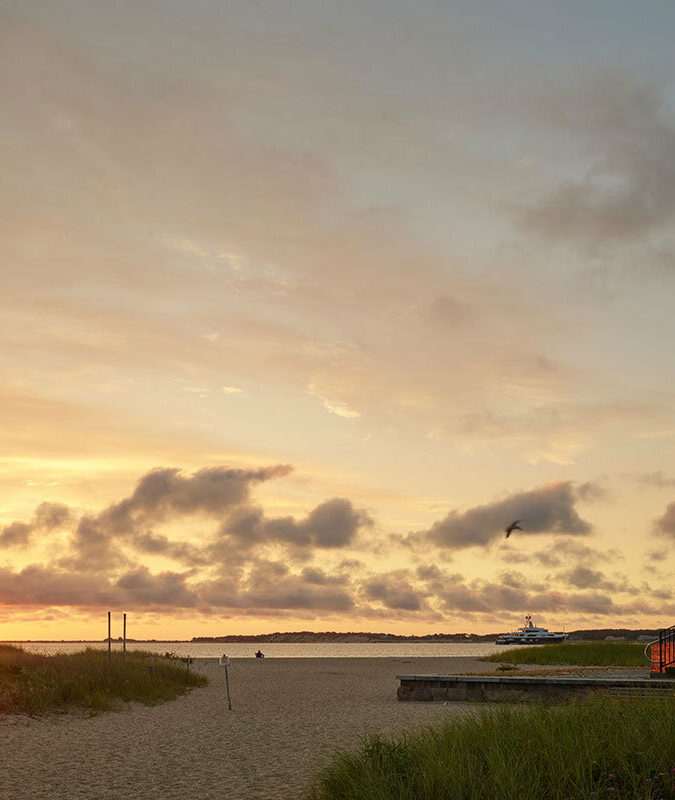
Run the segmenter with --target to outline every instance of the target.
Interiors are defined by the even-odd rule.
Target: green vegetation
[[[55,710],[80,708],[94,712],[115,707],[119,701],[134,701],[149,705],[173,699],[193,687],[205,685],[208,679],[185,669],[177,659],[160,657],[150,652],[127,652],[125,670],[122,665],[122,653],[115,652],[109,665],[107,651],[91,649],[77,653],[48,656],[31,653],[11,645],[0,645],[0,713],[36,713]]]
[[[482,659],[486,661],[519,664],[538,664],[547,665],[551,664],[587,666],[626,666],[649,667],[644,655],[644,644],[625,642],[582,642],[576,643],[551,644],[528,647],[516,647]]]
[[[441,728],[424,728],[395,738],[371,737],[359,753],[341,753],[319,776],[305,800],[509,800],[607,800],[666,800],[675,798],[675,700],[666,699],[595,697],[562,705],[542,704],[503,706],[450,718]]]

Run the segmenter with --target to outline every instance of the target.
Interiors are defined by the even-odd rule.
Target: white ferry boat
[[[561,642],[567,638],[568,634],[564,633],[553,633],[544,628],[534,626],[530,614],[525,617],[526,622],[525,626],[519,628],[514,632],[498,636],[495,644],[521,644],[528,645],[543,644]]]

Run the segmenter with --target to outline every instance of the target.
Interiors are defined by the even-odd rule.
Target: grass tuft
[[[113,708],[121,701],[150,705],[172,699],[194,687],[206,685],[207,679],[153,653],[142,651],[127,652],[125,669],[122,665],[122,653],[114,652],[109,665],[107,651],[90,649],[77,653],[46,656],[29,652],[12,645],[0,645],[0,713],[39,713],[62,709],[84,709],[94,712]]]
[[[649,663],[644,656],[644,645],[626,642],[580,642],[572,643],[551,644],[528,647],[521,646],[486,657],[482,660],[493,662],[503,662],[515,664],[537,664],[546,665],[559,664],[585,666],[629,666],[648,667]]]
[[[561,705],[537,703],[525,706],[503,706],[450,718],[442,727],[429,727],[392,738],[371,736],[359,752],[340,754],[320,773],[305,800],[499,800],[605,800],[610,797],[616,800],[673,800],[675,796],[675,701],[670,699],[614,698],[598,696]]]

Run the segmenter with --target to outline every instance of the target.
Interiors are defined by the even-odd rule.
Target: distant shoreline
[[[158,639],[139,639],[127,638],[126,643],[171,644],[309,644],[316,643],[339,644],[473,644],[489,643],[498,636],[499,632],[488,634],[430,634],[421,636],[366,632],[321,632],[301,631],[299,632],[277,632],[265,634],[238,635],[234,634],[211,637],[203,636],[180,640]],[[568,632],[570,639],[583,640],[602,640],[609,636],[614,637],[624,637],[626,641],[634,640],[639,636],[658,636],[659,629],[587,629]],[[107,644],[107,638],[102,639],[52,640],[20,640],[16,639],[1,640],[0,644],[82,644],[86,643]],[[112,638],[110,644],[122,644],[122,637]]]
[[[258,643],[269,644],[425,644],[433,643],[444,644],[474,644],[479,643],[484,639],[494,639],[498,634],[472,639],[423,639],[402,637],[398,639],[350,639],[346,638],[330,639],[307,639],[249,638],[245,636],[232,636],[186,639],[127,639],[127,644],[254,644]],[[0,644],[108,644],[108,639],[1,639]],[[122,644],[123,639],[111,639],[111,644]]]

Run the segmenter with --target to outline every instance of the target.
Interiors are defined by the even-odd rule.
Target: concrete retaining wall
[[[530,700],[557,700],[599,691],[626,694],[654,695],[673,692],[675,697],[675,687],[672,681],[665,680],[559,677],[516,677],[486,676],[396,675],[400,683],[397,693],[398,701],[419,701],[514,702]]]

